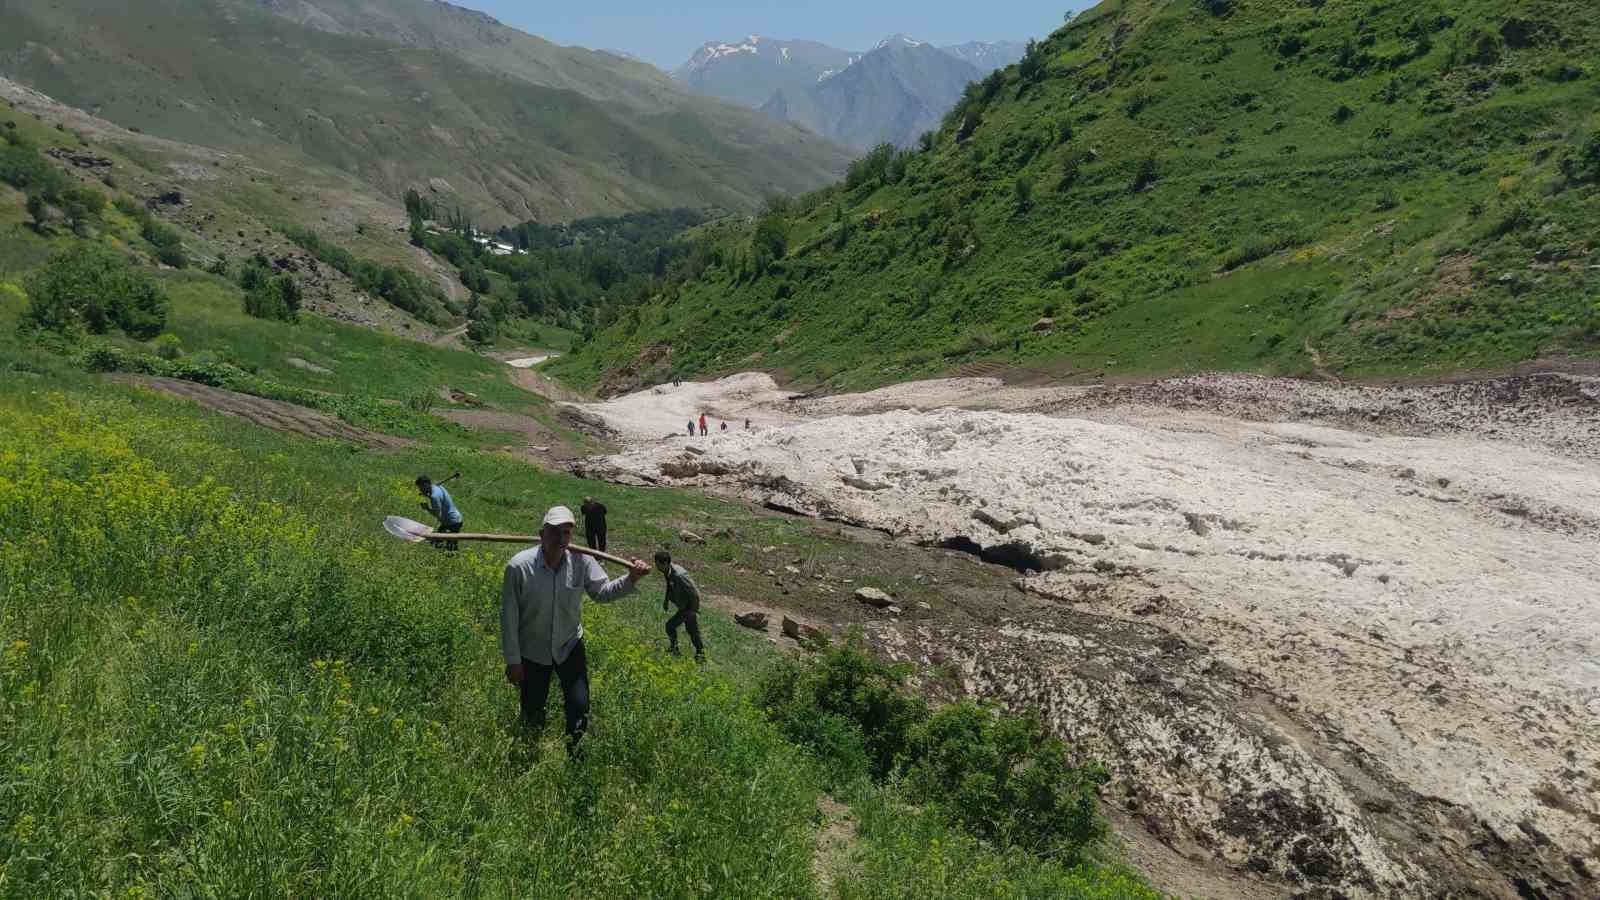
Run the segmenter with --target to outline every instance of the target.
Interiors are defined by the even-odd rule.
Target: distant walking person
[[[728,428],[726,421],[722,421],[720,425],[720,432],[727,432]]]
[[[464,518],[446,489],[441,485],[434,485],[428,475],[422,475],[417,478],[415,483],[420,495],[426,500],[421,506],[430,512],[440,522],[437,532],[442,533],[457,534],[462,531]],[[454,541],[445,541],[440,546],[447,551],[455,552],[458,548],[458,543]]]
[[[606,521],[607,509],[604,505],[594,501],[592,497],[585,497],[580,509],[584,517],[585,531],[588,547],[605,552],[607,545],[607,528]]]
[[[692,437],[691,438],[695,436],[695,422],[691,419],[687,424],[688,437]]]
[[[539,546],[519,553],[506,565],[501,598],[501,645],[507,681],[519,688],[521,712],[525,723],[537,731],[544,727],[551,675],[560,677],[564,700],[568,749],[574,754],[587,727],[589,708],[589,682],[581,621],[582,598],[585,593],[597,603],[608,603],[633,593],[639,580],[649,574],[650,566],[642,560],[632,560],[627,575],[611,580],[593,557],[569,552],[575,519],[569,509],[559,506],[551,508],[544,517]]]
[[[699,423],[700,435],[703,437],[708,435],[708,425],[706,417],[702,412],[699,418]]]
[[[697,587],[682,565],[673,564],[670,553],[660,550],[655,556],[656,567],[665,578],[666,586],[663,604],[663,611],[674,605],[678,610],[667,622],[665,626],[669,642],[669,653],[679,655],[677,632],[680,625],[684,627],[695,650],[697,662],[705,662],[705,651],[698,623],[701,598]]]

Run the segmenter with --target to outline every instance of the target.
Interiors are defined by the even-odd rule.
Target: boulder
[[[705,539],[699,535],[689,530],[682,530],[679,534],[680,540],[686,543],[695,544],[705,544]]]
[[[1035,332],[1047,332],[1052,331],[1055,326],[1055,319],[1050,317],[1042,317],[1033,324],[1032,329]]]
[[[869,587],[860,587],[855,590],[854,595],[856,600],[867,605],[882,609],[890,607],[894,602],[892,596],[881,590]]]
[[[765,631],[769,623],[769,617],[765,612],[752,611],[747,613],[736,615],[735,622],[741,626],[755,630]]]
[[[784,615],[782,622],[782,631],[784,635],[804,644],[821,644],[826,643],[827,637],[825,633],[815,627],[798,622]]]

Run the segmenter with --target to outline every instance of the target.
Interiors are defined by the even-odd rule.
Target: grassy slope
[[[593,60],[557,78],[537,79],[505,45],[456,53],[304,27],[244,3],[170,0],[157,4],[69,4],[9,6],[0,14],[0,50],[6,53],[5,72],[57,98],[128,126],[189,142],[244,152],[269,169],[311,163],[358,175],[375,193],[392,198],[435,177],[447,179],[467,206],[489,224],[678,205],[752,206],[765,191],[809,189],[839,170],[839,149],[757,116],[673,92],[663,77],[646,78],[631,96],[610,102],[550,84],[582,79]],[[417,31],[436,7],[428,3],[418,14]],[[619,85],[629,79],[613,76],[601,84]]]
[[[1223,16],[1192,0],[1111,0],[1044,42],[1042,76],[1028,83],[1017,66],[1005,71],[969,139],[946,129],[931,150],[912,157],[904,180],[822,191],[786,220],[789,255],[761,277],[750,277],[749,252],[728,240],[721,265],[600,334],[589,348],[554,365],[557,375],[588,385],[653,341],[670,341],[681,372],[775,365],[838,387],[875,384],[944,371],[963,362],[1069,362],[1085,369],[1143,373],[1214,369],[1302,373],[1321,365],[1355,374],[1434,374],[1563,353],[1593,353],[1599,331],[1592,236],[1600,221],[1596,187],[1567,179],[1560,169],[1598,129],[1600,27],[1577,0],[1384,4],[1240,0]],[[1049,335],[1030,331],[1035,320],[1052,312],[1058,325]],[[1135,188],[1146,160],[1153,162],[1154,182]],[[1019,203],[1018,180],[1031,186],[1031,204]],[[1428,43],[1406,35],[1422,21]]]
[[[772,656],[764,642],[713,611],[703,621],[715,664],[704,671],[660,653],[658,592],[587,612],[596,718],[583,765],[569,765],[555,740],[560,713],[538,743],[516,737],[514,697],[499,675],[496,599],[504,548],[446,556],[383,536],[378,517],[415,508],[414,473],[462,470],[457,496],[475,529],[527,531],[537,510],[590,493],[613,508],[612,540],[629,553],[669,544],[712,592],[737,590],[742,546],[700,523],[717,521],[748,541],[804,549],[815,539],[804,522],[756,515],[689,493],[598,485],[451,442],[386,453],[278,435],[164,396],[106,383],[17,334],[20,300],[0,287],[0,503],[0,824],[0,881],[6,895],[228,893],[275,895],[447,895],[812,897],[822,771],[770,726],[747,692]],[[1020,853],[997,851],[900,802],[891,788],[853,787],[861,832],[832,882],[848,897],[1150,897],[1137,878],[1110,866],[1068,871]],[[397,351],[454,384],[483,373],[484,359],[311,320],[293,328],[240,318],[218,284],[185,275],[173,282],[173,329],[191,345],[241,355],[264,346],[263,369],[291,348],[339,368],[342,385],[391,395]],[[686,523],[710,535],[693,548],[673,540]]]

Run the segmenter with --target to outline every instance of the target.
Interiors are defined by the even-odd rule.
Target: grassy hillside
[[[1600,224],[1600,31],[1588,4],[1574,0],[1432,0],[1422,3],[1305,3],[1288,0],[1111,0],[1049,37],[1027,60],[973,87],[936,136],[916,152],[859,163],[853,177],[708,248],[704,274],[623,313],[587,347],[553,366],[564,377],[590,384],[655,342],[672,345],[671,368],[685,373],[772,366],[837,386],[867,385],[939,372],[976,360],[1138,373],[1216,369],[1297,373],[1430,374],[1596,350],[1600,332],[1594,235]]]
[[[23,192],[5,186],[0,201],[0,613],[0,894],[13,895],[499,896],[972,897],[1153,898],[1153,892],[1115,860],[1094,805],[1098,771],[1021,721],[963,705],[935,711],[905,689],[902,675],[847,647],[781,664],[766,642],[714,610],[702,617],[713,659],[704,669],[663,653],[656,583],[639,598],[585,611],[595,716],[582,761],[569,761],[552,726],[539,734],[520,727],[497,647],[499,572],[511,549],[473,549],[454,556],[392,540],[377,526],[386,513],[416,514],[415,474],[462,471],[454,492],[476,529],[527,532],[543,508],[590,493],[613,508],[612,540],[632,554],[670,545],[710,592],[732,592],[747,582],[748,541],[811,552],[830,539],[808,525],[681,492],[615,488],[544,471],[499,450],[504,438],[442,422],[426,411],[443,385],[475,391],[489,412],[532,415],[556,431],[546,403],[513,387],[505,367],[474,355],[390,337],[302,313],[296,323],[248,317],[236,281],[189,269],[154,269],[160,249],[115,205],[68,227],[61,186],[49,189],[45,224],[23,224]],[[155,367],[172,376],[279,398],[407,439],[384,448],[282,435],[85,369]],[[993,761],[989,781],[955,792],[937,762],[970,756]],[[824,792],[853,810],[849,840],[822,845]],[[39,192],[41,172],[7,140],[3,174]],[[675,540],[684,523],[728,525],[694,546]]]
[[[308,25],[241,0],[165,0],[159,3],[107,4],[73,0],[58,4],[9,4],[0,11],[0,73],[124,126],[187,142],[247,154],[257,166],[280,171],[306,165],[352,174],[377,195],[396,201],[408,187],[434,188],[490,225],[670,206],[752,207],[766,192],[810,189],[840,171],[843,151],[796,129],[680,92],[665,76],[608,55],[562,50],[439,3],[406,2],[371,8],[349,1],[300,6]]]

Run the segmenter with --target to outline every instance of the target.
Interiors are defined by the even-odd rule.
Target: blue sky
[[[453,0],[456,4],[485,11],[509,25],[560,43],[626,51],[667,69],[680,65],[707,40],[728,40],[755,34],[780,38],[814,40],[847,50],[867,49],[886,36],[898,32],[942,45],[973,40],[1018,40],[1044,36],[1061,25],[1064,11],[1089,7],[1089,0],[873,0],[667,0],[580,0],[574,4],[532,0]]]

